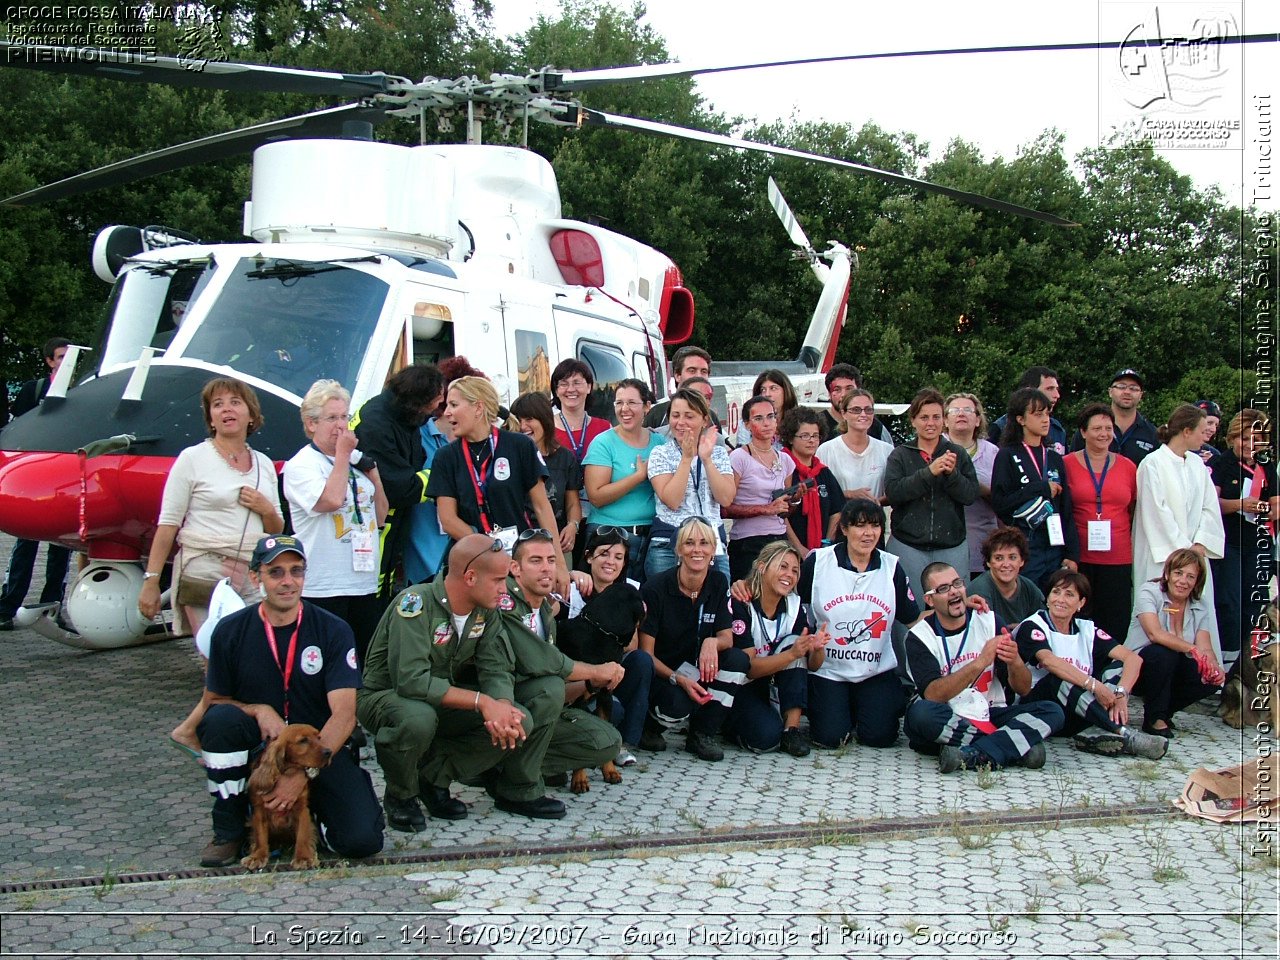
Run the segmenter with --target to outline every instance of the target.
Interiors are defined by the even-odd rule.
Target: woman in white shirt
[[[819,445],[817,456],[828,468],[840,483],[846,499],[863,498],[871,499],[882,505],[887,502],[884,495],[885,466],[893,449],[892,445],[869,436],[869,431],[874,422],[874,398],[867,390],[856,388],[843,396],[837,406],[843,420],[843,433]]]
[[[356,435],[348,428],[350,393],[335,380],[320,380],[313,384],[302,401],[300,412],[305,432],[311,440],[284,466],[284,491],[289,504],[295,534],[306,550],[307,570],[303,597],[346,621],[352,628],[360,667],[384,605],[378,600],[378,531],[386,519],[389,504],[374,460],[358,452]]]
[[[176,541],[178,548],[174,558],[174,628],[196,634],[207,618],[212,589],[224,577],[246,601],[259,596],[248,575],[248,563],[261,536],[283,531],[276,470],[271,459],[249,447],[247,438],[263,426],[264,418],[256,393],[248,385],[231,378],[216,378],[205,384],[200,399],[210,438],[180,452],[165,482],[160,513],[148,557],[137,607],[148,620],[158,615],[161,605],[160,576]],[[199,744],[195,730],[205,708],[204,700],[171,734],[171,740],[183,751],[198,756]]]

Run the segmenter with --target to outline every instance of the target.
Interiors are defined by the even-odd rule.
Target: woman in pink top
[[[753,397],[743,406],[743,423],[748,427],[750,439],[731,453],[730,460],[737,482],[736,494],[732,503],[722,508],[723,515],[734,520],[730,533],[728,551],[732,582],[745,578],[759,553],[768,542],[786,539],[786,516],[794,505],[788,497],[774,496],[777,492],[790,485],[796,466],[790,455],[777,449],[774,442],[777,432],[778,415],[771,400],[762,395]]]
[[[1091,602],[1085,614],[1114,638],[1127,635],[1132,607],[1132,521],[1137,496],[1136,467],[1128,458],[1110,451],[1115,429],[1114,415],[1108,405],[1093,403],[1082,409],[1077,424],[1084,441],[1084,448],[1064,457],[1065,481],[1070,493],[1073,518],[1081,547],[1079,569],[1091,583]]]

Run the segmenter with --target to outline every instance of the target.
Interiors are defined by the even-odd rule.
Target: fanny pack
[[[1023,526],[1029,530],[1033,530],[1045,522],[1054,512],[1052,504],[1042,497],[1037,497],[1025,503],[1014,511],[1013,516],[1015,523]]]

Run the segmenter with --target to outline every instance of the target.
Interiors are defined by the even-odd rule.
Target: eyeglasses
[[[636,400],[615,400],[614,403],[615,408],[635,408],[643,406],[643,402]]]
[[[262,571],[262,576],[274,580],[279,580],[284,578],[286,574],[290,576],[294,579],[300,579],[304,578],[307,566],[300,564],[289,567],[277,566],[268,568]]]
[[[849,415],[860,416],[872,415],[875,409],[871,406],[849,406],[845,408],[845,413]]]
[[[750,421],[756,423],[762,423],[776,421],[777,417],[776,413],[770,413],[765,415],[755,415],[750,417]]]
[[[579,378],[566,379],[559,382],[558,386],[580,389],[586,388],[588,384],[586,380],[579,377]]]
[[[956,414],[959,415],[967,415],[971,416],[976,413],[976,409],[972,407],[951,407],[946,411],[948,415]]]
[[[1111,389],[1121,392],[1128,393],[1141,393],[1143,389],[1141,386],[1134,384],[1117,384],[1111,384]]]
[[[793,440],[811,441],[820,439],[820,434],[815,432],[807,432],[803,433],[798,433],[794,435]]]
[[[345,422],[349,420],[349,416],[345,414],[343,415],[332,415],[321,417],[314,417],[308,418],[314,422],[321,423],[328,425],[333,425],[341,422]]]
[[[462,575],[466,573],[474,563],[478,559],[488,553],[503,553],[503,547],[501,542],[491,539],[488,547],[476,553],[465,565],[462,570]]]
[[[948,595],[963,590],[965,585],[963,580],[957,579],[949,583],[936,587],[926,592],[924,596],[935,595]]]

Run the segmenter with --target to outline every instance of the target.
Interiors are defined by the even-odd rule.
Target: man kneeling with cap
[[[1024,766],[1035,769],[1043,766],[1046,758],[1043,742],[1064,724],[1063,710],[1055,703],[1044,701],[1013,706],[1014,694],[1024,695],[1031,690],[1031,672],[1019,656],[1017,645],[994,612],[980,613],[967,609],[965,582],[952,566],[937,561],[926,566],[921,575],[925,602],[931,612],[912,627],[905,641],[906,669],[918,695],[907,708],[904,725],[911,747],[927,754],[939,748],[939,762],[942,773],[982,767]]]
[[[263,593],[263,601],[221,619],[212,636],[206,682],[210,705],[198,729],[213,805],[214,839],[202,851],[201,866],[226,866],[237,862],[245,835],[249,801],[246,785],[254,758],[292,722],[318,727],[323,746],[332,752],[331,764],[317,771],[285,773],[265,802],[269,809],[285,812],[292,807],[310,775],[310,807],[319,821],[321,839],[332,851],[346,858],[376,855],[383,847],[383,819],[370,779],[346,745],[355,724],[356,689],[361,686],[352,631],[344,621],[301,599],[306,567],[303,544],[294,537],[278,535],[260,539],[250,561],[250,574]]]

